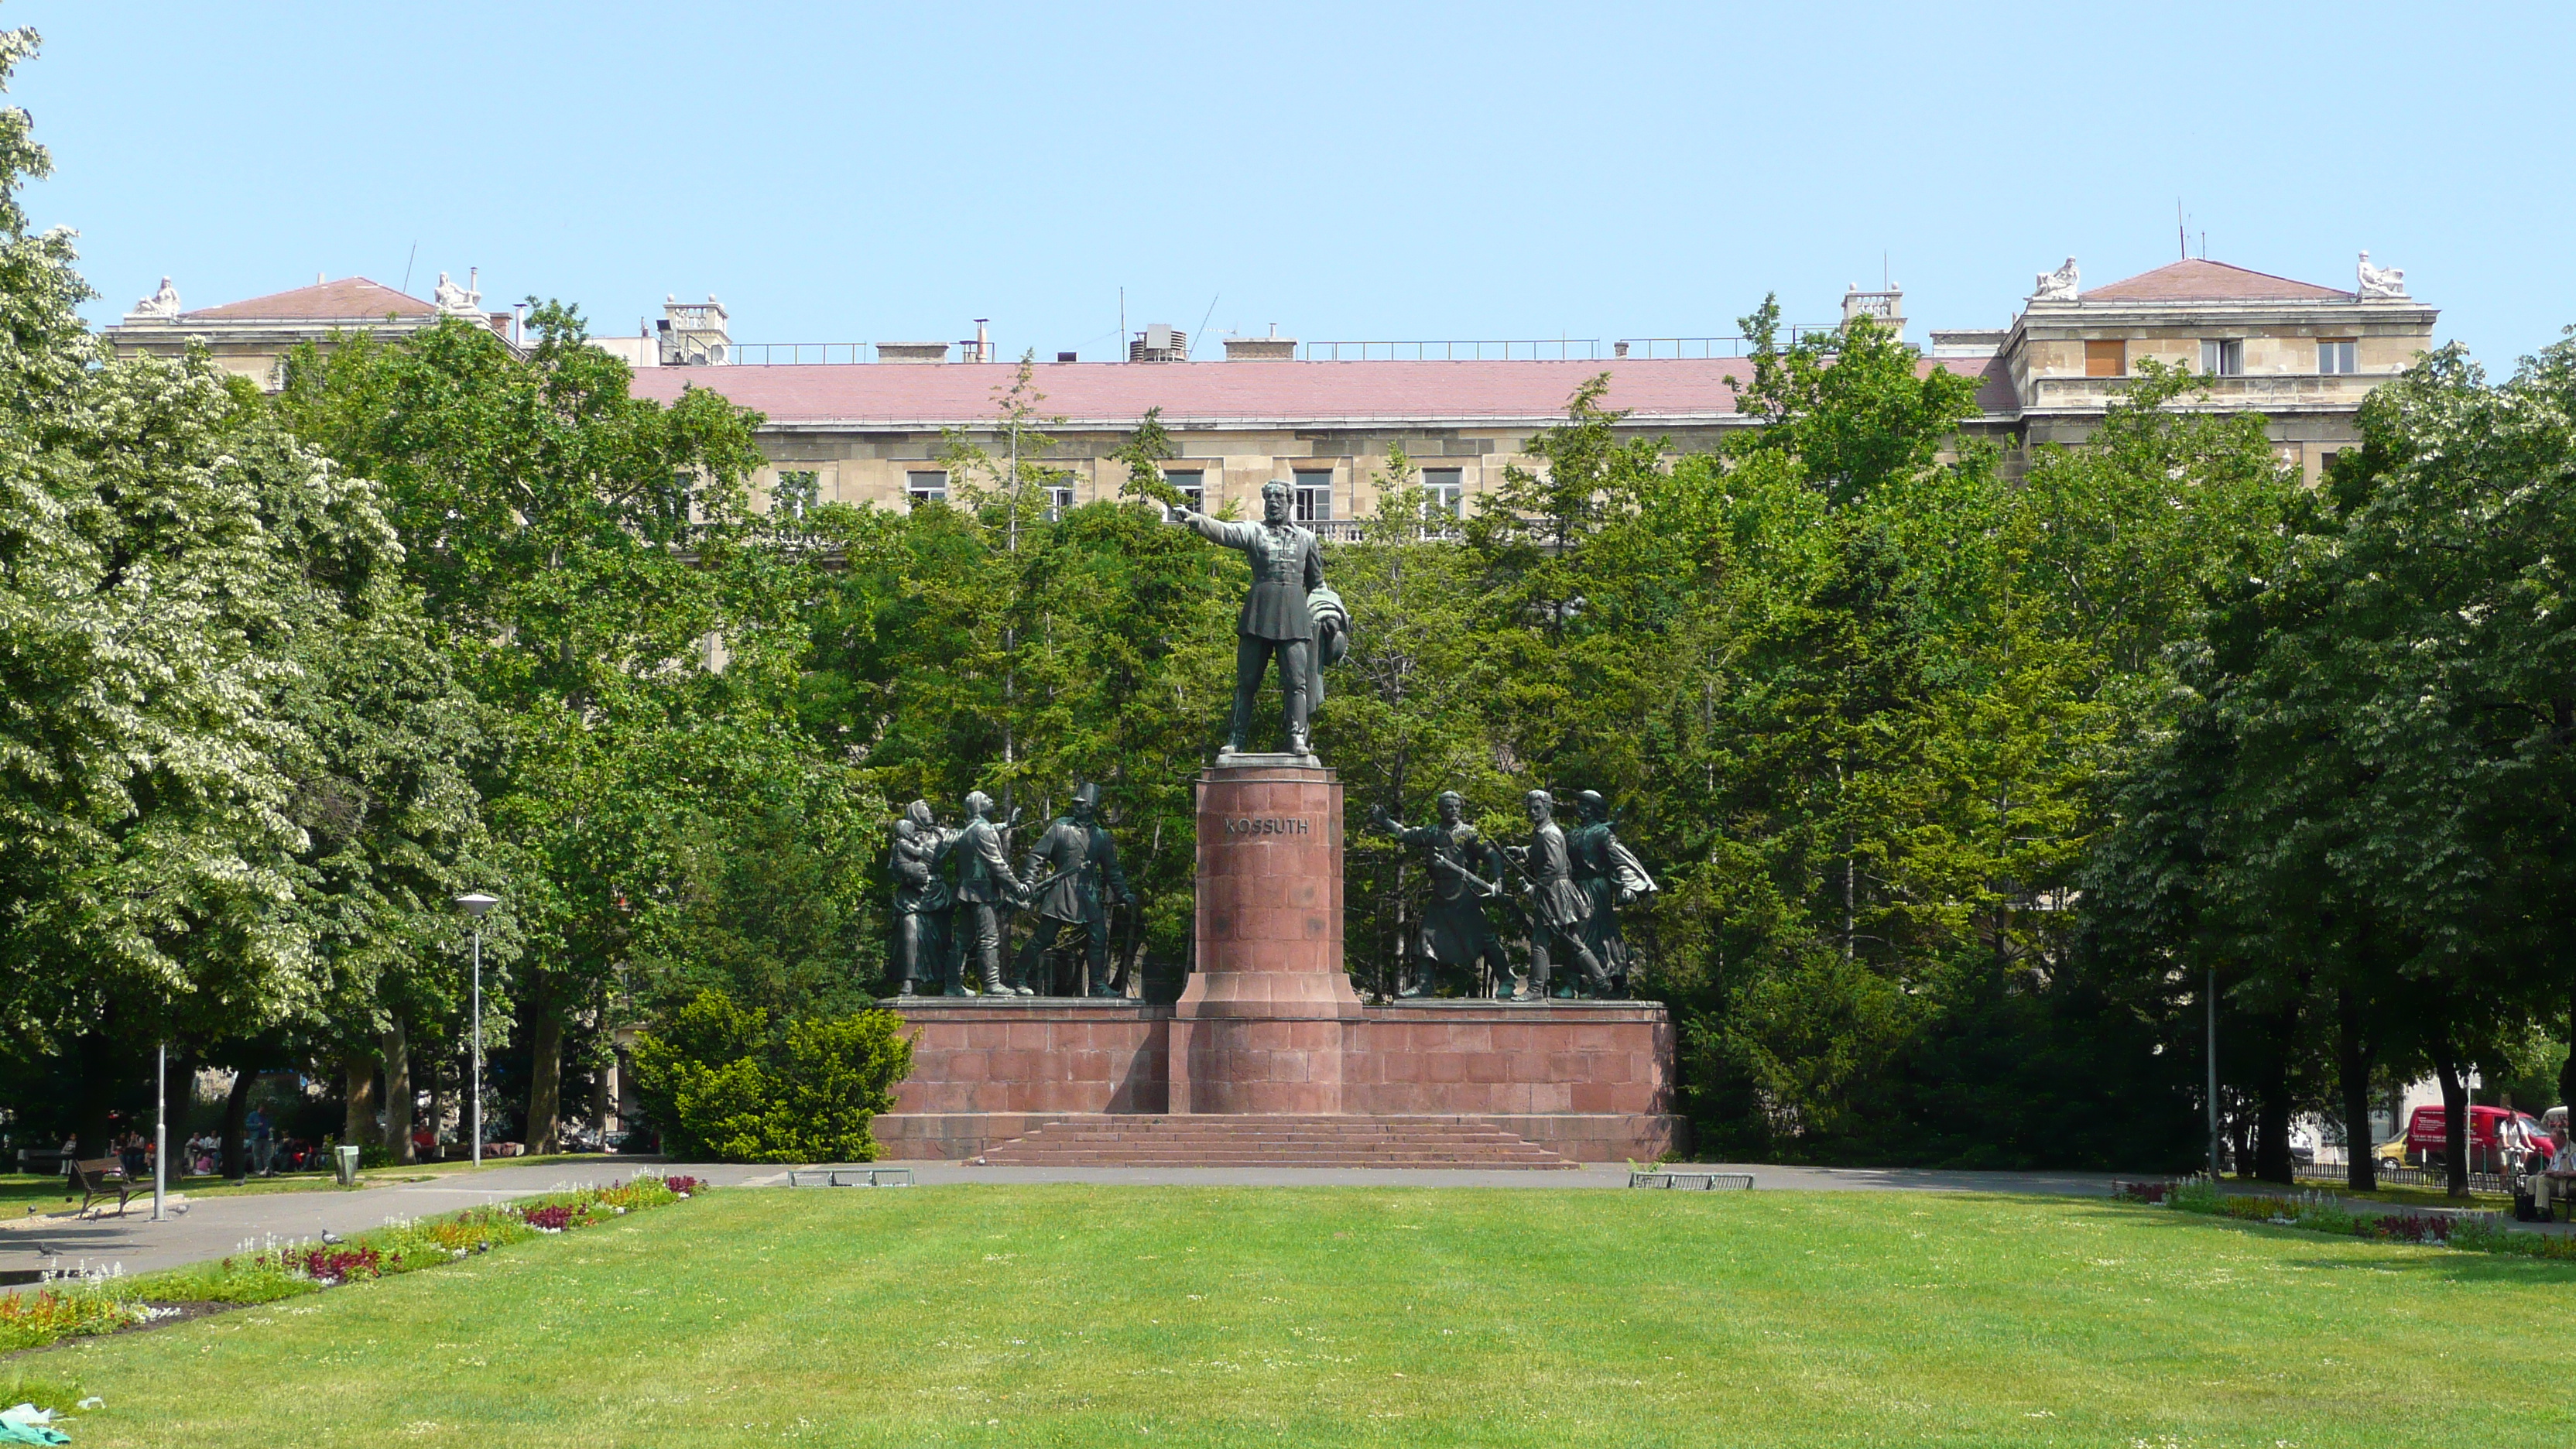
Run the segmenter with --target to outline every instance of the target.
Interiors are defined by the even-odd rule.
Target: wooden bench
[[[791,1169],[788,1184],[792,1187],[818,1186],[829,1187],[863,1186],[867,1187],[914,1186],[913,1169],[906,1167],[841,1166],[835,1167]]]
[[[67,1187],[81,1192],[83,1198],[80,1211],[86,1215],[94,1199],[102,1199],[112,1193],[117,1198],[119,1215],[123,1213],[136,1187],[131,1183],[120,1159],[110,1157],[73,1161]]]
[[[1753,1190],[1754,1174],[1743,1173],[1683,1170],[1631,1169],[1628,1187],[1694,1190]]]

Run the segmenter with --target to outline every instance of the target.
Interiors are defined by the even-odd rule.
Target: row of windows
[[[1295,470],[1293,483],[1294,519],[1300,522],[1330,521],[1334,518],[1333,475],[1329,470]],[[1431,469],[1423,471],[1421,487],[1433,506],[1455,518],[1460,514],[1463,498],[1463,469]],[[816,500],[817,473],[781,471],[772,494],[780,506],[799,516]],[[948,477],[946,471],[911,471],[906,474],[906,492],[912,505],[946,501]],[[1203,507],[1205,495],[1203,470],[1166,470],[1164,476],[1194,511]],[[1047,488],[1050,517],[1075,506],[1075,489],[1057,484]]]
[[[2204,339],[2201,344],[2200,372],[2213,376],[2238,376],[2244,373],[2244,339]],[[2118,377],[2127,375],[2127,342],[2119,340],[2085,342],[2085,376],[2090,377]],[[2348,375],[2357,373],[2357,341],[2353,339],[2326,339],[2317,341],[2317,373],[2327,375]]]

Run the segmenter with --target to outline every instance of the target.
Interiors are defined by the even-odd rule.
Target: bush
[[[666,1151],[675,1156],[758,1162],[872,1161],[880,1152],[868,1128],[875,1114],[892,1106],[894,1085],[910,1073],[912,1048],[895,1013],[871,1009],[836,1018],[797,1018],[774,1030],[766,1010],[742,1008],[722,992],[707,990],[680,1009],[660,1031],[640,1034],[633,1056],[646,1111],[661,1130]]]

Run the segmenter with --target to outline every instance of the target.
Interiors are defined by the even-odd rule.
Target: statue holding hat
[[[1087,947],[1090,997],[1117,998],[1109,976],[1109,912],[1129,899],[1129,889],[1118,862],[1114,841],[1097,817],[1102,792],[1096,783],[1083,783],[1075,793],[1069,813],[1054,819],[1026,855],[1021,873],[1026,880],[1036,927],[1015,962],[1013,989],[1029,995],[1034,975],[1038,994],[1050,994],[1045,964],[1067,927],[1081,933]]]
[[[1322,700],[1323,666],[1339,661],[1347,650],[1351,623],[1340,597],[1323,582],[1321,546],[1315,534],[1291,521],[1292,497],[1289,485],[1276,479],[1263,486],[1264,519],[1259,523],[1220,520],[1183,508],[1174,520],[1212,542],[1247,554],[1254,578],[1237,622],[1236,680],[1226,753],[1242,754],[1246,750],[1258,688],[1275,656],[1282,690],[1288,753],[1314,763],[1308,730],[1313,707]]]

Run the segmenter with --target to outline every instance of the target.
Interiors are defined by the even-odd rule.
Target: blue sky
[[[627,332],[667,294],[724,299],[739,341],[955,340],[989,316],[998,349],[1108,355],[1124,286],[1128,322],[1345,339],[1713,336],[1774,289],[1791,320],[1830,320],[1846,283],[1876,286],[1884,263],[1906,290],[1913,328],[2001,326],[2038,273],[2075,254],[2090,286],[2174,259],[2177,197],[2212,258],[2347,288],[2361,247],[2443,311],[2439,329],[2501,372],[2576,318],[2576,133],[2563,106],[2576,12],[2562,6],[1221,5],[497,4],[143,4],[109,0],[5,0],[0,19],[45,37],[13,87],[59,167],[29,198],[38,222],[76,227],[103,323],[170,274],[191,307],[361,273],[413,293],[478,265],[488,306],[535,293],[578,301],[600,332]]]

